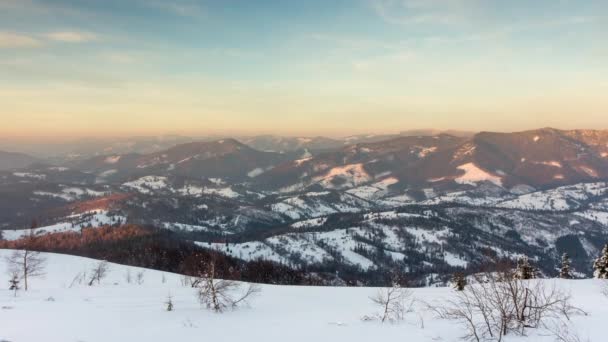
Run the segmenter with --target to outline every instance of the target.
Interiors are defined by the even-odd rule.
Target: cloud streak
[[[37,39],[33,37],[28,35],[10,32],[0,32],[0,48],[32,48],[41,46],[42,42]]]
[[[190,17],[199,18],[205,16],[206,12],[203,7],[196,3],[188,1],[175,1],[171,0],[151,1],[142,1],[141,3],[148,7],[154,8],[175,14],[176,15],[184,17]]]
[[[93,41],[98,39],[97,35],[88,32],[68,31],[59,31],[55,32],[51,32],[44,35],[48,40],[59,42],[70,43],[83,43]]]
[[[7,49],[40,48],[52,43],[85,43],[97,40],[98,36],[95,34],[87,32],[69,31],[57,31],[41,34],[31,34],[11,32],[6,32],[0,31],[0,49]]]
[[[395,25],[451,25],[465,22],[468,18],[465,10],[473,0],[374,0],[370,0],[371,6],[378,16],[388,23]]]

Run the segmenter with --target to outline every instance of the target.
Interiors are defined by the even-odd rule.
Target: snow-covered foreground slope
[[[9,283],[5,272],[0,272],[0,341],[24,342],[109,341],[130,341],[163,342],[175,340],[184,341],[299,341],[458,341],[463,332],[457,324],[437,319],[424,309],[424,305],[417,303],[415,312],[408,314],[405,322],[398,324],[381,324],[377,322],[363,322],[360,317],[377,312],[368,297],[376,293],[376,289],[356,288],[262,286],[262,293],[253,300],[250,307],[222,314],[215,314],[201,308],[195,298],[193,289],[181,285],[180,276],[146,269],[143,284],[126,283],[127,269],[134,276],[143,269],[111,264],[108,276],[100,286],[70,285],[78,272],[90,270],[98,261],[84,258],[52,254],[48,254],[47,276],[43,279],[31,279],[29,292],[19,292],[17,299],[4,285]],[[572,292],[574,303],[591,313],[586,317],[574,317],[573,321],[580,336],[594,342],[605,340],[604,325],[608,320],[608,298],[601,297],[598,282],[586,281],[560,281],[558,285]],[[421,301],[434,302],[453,295],[453,290],[446,288],[413,289],[414,296]],[[533,332],[527,339],[511,337],[506,341],[554,341],[552,336],[540,336]],[[165,312],[163,303],[170,293],[173,297],[175,312]],[[9,255],[10,251],[0,250],[0,258]]]

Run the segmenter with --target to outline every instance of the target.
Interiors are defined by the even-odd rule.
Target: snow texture
[[[24,342],[51,342],[84,341],[90,342],[129,341],[163,342],[177,340],[184,342],[207,340],[233,342],[246,341],[284,342],[337,341],[361,342],[374,341],[434,341],[457,342],[465,332],[456,322],[441,320],[425,308],[425,302],[439,304],[455,295],[452,288],[432,288],[412,289],[412,295],[417,299],[413,312],[406,315],[404,322],[393,324],[362,321],[362,317],[379,311],[369,299],[378,289],[370,288],[278,286],[262,285],[260,295],[252,299],[250,307],[217,315],[202,308],[196,299],[193,288],[181,286],[181,277],[175,274],[113,264],[109,264],[108,275],[99,286],[89,286],[73,281],[78,273],[90,271],[99,261],[91,259],[47,253],[47,277],[30,279],[31,291],[18,293],[17,298],[5,287],[0,288],[0,340]],[[605,341],[604,325],[608,318],[608,300],[600,294],[600,282],[592,280],[545,280],[549,285],[553,284],[572,293],[573,303],[592,315],[571,317],[574,329],[584,341]],[[527,337],[509,337],[508,341],[552,342],[556,340],[545,331],[530,329]],[[143,271],[143,284],[126,283],[127,271],[133,276]],[[164,303],[170,294],[175,310],[167,313]],[[8,275],[0,271],[0,284],[8,284]],[[11,251],[0,250],[0,259],[10,255]]]

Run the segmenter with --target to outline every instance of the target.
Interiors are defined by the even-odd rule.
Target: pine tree
[[[514,277],[517,279],[525,280],[534,279],[537,277],[537,271],[535,267],[530,264],[528,257],[525,256],[517,260],[517,268]]]
[[[565,252],[562,257],[561,267],[560,269],[559,278],[564,279],[571,279],[573,278],[571,272],[571,261],[569,255]]]
[[[173,311],[174,306],[173,304],[172,297],[173,296],[169,295],[165,303],[166,307],[166,311],[170,312]]]
[[[457,291],[464,291],[465,287],[466,287],[467,283],[466,277],[461,273],[455,273],[452,280],[454,287]]]
[[[599,279],[608,279],[608,243],[603,249],[601,256],[597,259],[595,261],[593,266],[594,270],[594,278]]]
[[[9,281],[9,290],[14,291],[14,294],[16,298],[17,292],[20,288],[20,282],[19,275],[17,272],[13,272],[12,275],[11,279]]]

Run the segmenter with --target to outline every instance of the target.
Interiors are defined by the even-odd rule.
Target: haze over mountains
[[[78,155],[72,152],[44,161],[7,153],[0,176],[0,224],[6,238],[13,239],[22,235],[16,228],[27,228],[34,219],[45,228],[38,228],[37,234],[77,230],[83,227],[126,222],[166,229],[182,238],[243,260],[263,259],[323,273],[339,270],[357,280],[371,279],[370,274],[406,264],[412,277],[424,284],[432,273],[438,280],[457,269],[475,269],[491,254],[503,257],[525,254],[536,258],[548,275],[564,250],[572,254],[578,272],[589,275],[588,262],[608,237],[608,131],[543,129],[508,133],[449,134],[445,132],[413,132],[382,136],[358,136],[341,139],[262,136],[236,139],[228,138],[193,141],[181,137],[128,144],[118,142]]]
[[[21,153],[0,151],[0,170],[7,170],[21,168],[29,166],[35,163],[39,160],[31,156]]]
[[[110,154],[151,153],[160,151],[183,143],[213,141],[224,139],[234,139],[261,151],[272,151],[276,152],[289,151],[305,148],[316,150],[320,150],[342,146],[353,143],[362,142],[380,141],[399,136],[436,135],[443,133],[458,136],[471,136],[476,133],[451,130],[444,131],[431,129],[423,129],[421,130],[409,130],[394,134],[373,134],[355,135],[338,138],[325,137],[321,136],[309,137],[305,136],[295,137],[276,135],[241,136],[237,135],[211,135],[193,136],[171,135],[119,137],[100,138],[98,137],[47,141],[43,139],[20,139],[0,138],[0,150],[24,153],[43,158],[75,158],[80,159],[94,156]]]
[[[377,136],[373,135],[348,137],[340,140],[321,137],[297,138],[265,136],[237,139],[206,140],[197,142],[175,143],[189,138],[178,138],[115,143],[90,153],[78,155],[71,151],[59,164],[90,174],[103,177],[111,174],[115,179],[126,180],[132,176],[152,174],[167,176],[175,175],[193,179],[208,178],[224,178],[232,182],[247,181],[255,186],[270,190],[279,190],[286,187],[305,188],[318,184],[330,188],[343,188],[389,177],[396,177],[400,188],[444,188],[457,187],[468,182],[487,181],[508,189],[521,185],[540,187],[581,182],[605,178],[608,159],[608,133],[601,131],[582,130],[564,131],[547,128],[515,133],[498,133],[484,132],[472,135],[457,136],[439,132],[405,132],[398,135]],[[42,161],[22,154],[7,154],[2,160],[4,169],[24,167]],[[412,133],[428,133],[428,135],[416,135]]]

